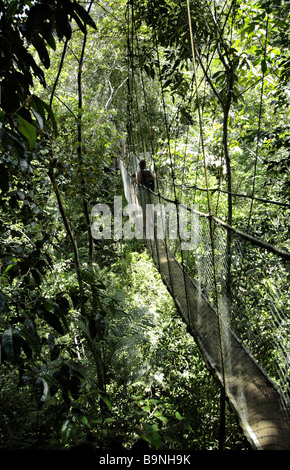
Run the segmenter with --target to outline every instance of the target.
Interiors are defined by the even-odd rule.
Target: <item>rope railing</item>
[[[135,44],[140,58],[139,45],[134,23],[134,10],[133,3],[128,2],[128,85],[129,101],[128,154],[122,174],[128,200],[137,204],[143,211],[143,223],[146,224],[146,204],[155,206],[166,203],[173,205],[176,210],[177,237],[171,239],[170,234],[169,220],[161,216],[158,221],[154,218],[154,237],[144,241],[185,322],[200,348],[209,367],[217,378],[238,415],[244,431],[255,449],[290,449],[290,432],[288,410],[290,399],[290,342],[286,342],[290,334],[289,315],[287,304],[287,263],[290,259],[290,254],[285,247],[281,248],[248,233],[252,215],[253,201],[270,204],[288,209],[290,204],[256,196],[255,177],[251,194],[236,193],[228,183],[228,190],[210,187],[206,160],[203,127],[202,104],[200,100],[197,67],[203,75],[201,81],[209,82],[207,68],[202,62],[191,25],[190,1],[186,0],[188,14],[180,3],[189,31],[193,65],[192,88],[197,104],[199,129],[198,144],[203,160],[205,188],[178,182],[175,173],[175,161],[165,103],[163,79],[160,70],[159,47],[155,29],[152,30],[152,39],[159,72],[160,95],[165,124],[170,179],[166,180],[157,173],[157,191],[149,190],[129,177],[129,173],[136,173],[138,169],[136,154],[143,153],[137,149],[142,147],[144,156],[147,152],[143,131],[132,132],[133,115],[132,111],[133,99],[138,123],[140,119],[140,95],[135,87],[134,50]],[[246,232],[233,226],[231,198],[249,198],[251,206]],[[194,216],[189,224],[195,237],[193,248],[184,250],[179,229],[179,215],[185,211]],[[214,212],[211,195],[215,193],[228,195],[228,218],[227,223],[218,216],[218,201]],[[200,211],[195,203],[197,191],[207,192],[207,212]],[[230,16],[234,17],[234,4],[233,0],[222,29],[218,28],[219,40],[223,41],[222,32]],[[151,130],[144,80],[141,73],[144,106]],[[158,169],[152,136],[150,132],[151,157],[154,167]],[[263,84],[262,80],[260,99],[258,128],[260,129],[262,112]],[[163,239],[157,235],[160,219],[162,224]],[[259,161],[257,143],[255,164]],[[266,50],[267,39],[264,44],[264,55]],[[225,113],[222,101],[221,110]],[[212,91],[217,93],[213,86]]]
[[[236,230],[214,216],[193,209],[198,234],[194,250],[187,252],[185,256],[181,257],[180,237],[170,240],[169,219],[164,218],[165,230],[163,239],[157,237],[157,220],[154,221],[154,238],[143,240],[151,253],[157,267],[190,331],[199,346],[209,368],[224,387],[226,394],[238,415],[245,434],[255,449],[290,449],[290,434],[289,419],[287,410],[289,386],[287,363],[283,362],[289,352],[289,345],[281,343],[277,334],[278,322],[283,328],[288,316],[282,312],[276,298],[272,299],[272,306],[275,310],[275,314],[268,323],[268,327],[273,333],[273,359],[269,373],[258,363],[261,337],[255,330],[256,326],[248,315],[248,308],[255,309],[254,301],[259,306],[264,300],[255,298],[254,292],[248,291],[249,300],[244,296],[235,296],[232,306],[228,304],[228,300],[222,287],[227,261],[224,257],[226,242],[221,230],[234,230],[233,257],[238,260],[243,256],[239,240],[245,236],[247,240],[254,249],[258,248],[269,249],[264,243]],[[122,175],[128,201],[139,205],[143,210],[144,224],[146,224],[146,205],[159,205],[161,201],[179,207],[187,207],[174,199],[150,190],[133,180],[128,171],[123,168]],[[213,263],[208,222],[209,217],[213,222],[216,271],[216,284],[213,279]],[[215,283],[219,292],[220,320],[216,308]],[[274,250],[270,256],[282,255]],[[271,259],[267,261],[271,273]],[[243,274],[247,281],[249,275]],[[279,266],[275,273],[279,275]],[[255,348],[258,353],[255,360]],[[249,333],[253,335],[252,340]]]
[[[189,185],[182,183],[175,182],[175,185],[183,189],[190,190],[195,190],[205,192],[209,191],[212,193],[219,192],[225,194],[230,194],[235,197],[252,199],[261,202],[261,203],[277,205],[282,207],[289,208],[290,210],[290,203],[262,198],[257,196],[255,196],[248,194],[232,192],[229,193],[227,190],[224,190],[219,187],[213,188],[203,188],[197,185]],[[173,184],[170,181],[169,184]]]
[[[229,230],[255,245],[265,249],[271,252],[280,256],[286,260],[290,260],[290,252],[284,250],[269,243],[263,241],[237,228],[233,227],[219,218],[212,214],[202,212],[195,209],[186,205],[175,199],[171,199],[162,195],[160,192],[158,193],[146,188],[151,194],[166,202],[182,206],[188,211],[193,213],[201,217],[208,218],[212,218],[215,222],[223,227],[227,230]],[[140,187],[145,187],[136,181],[135,180],[135,184]]]
[[[202,212],[192,208],[195,219],[197,239],[193,250],[181,253],[180,237],[170,240],[169,218],[162,220],[165,225],[164,238],[157,237],[157,228],[158,220],[154,220],[154,238],[144,240],[164,281],[173,297],[190,332],[197,342],[209,368],[218,379],[224,388],[226,394],[238,416],[243,429],[253,447],[259,449],[290,449],[290,432],[288,412],[289,380],[287,358],[290,352],[288,344],[280,339],[277,333],[277,328],[283,336],[283,328],[287,328],[287,313],[283,311],[280,298],[274,296],[269,307],[271,321],[268,322],[268,336],[273,331],[271,368],[267,371],[258,361],[262,351],[261,342],[263,338],[257,330],[259,325],[249,315],[249,308],[254,312],[256,307],[265,309],[271,298],[265,299],[257,297],[260,286],[258,276],[255,280],[257,292],[250,291],[242,296],[234,294],[234,301],[230,305],[223,289],[223,279],[227,263],[225,256],[226,244],[223,230],[234,230],[233,256],[238,268],[242,256],[241,241],[245,239],[252,246],[251,255],[254,249],[260,248],[267,249],[273,257],[281,256],[278,250],[230,226],[213,215]],[[189,210],[185,205],[173,198],[148,189],[135,181],[130,175],[136,168],[137,158],[134,167],[126,171],[123,166],[122,175],[128,201],[139,205],[143,210],[144,223],[146,223],[146,205],[158,205],[162,202]],[[214,223],[213,231],[214,235],[216,282],[213,277],[213,261],[208,219]],[[265,268],[260,267],[265,278],[268,270],[273,277],[271,258],[265,257]],[[217,301],[214,291],[217,287],[219,294],[220,314],[216,311]],[[241,275],[247,282],[251,281],[250,269]],[[279,277],[282,266],[277,263],[276,276]],[[233,280],[240,278],[238,274]]]

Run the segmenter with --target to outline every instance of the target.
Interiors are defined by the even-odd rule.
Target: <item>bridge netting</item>
[[[242,232],[231,230],[231,258],[229,263],[227,246],[229,227],[218,219],[199,211],[197,204],[188,205],[187,188],[180,187],[177,200],[170,181],[159,180],[157,190],[151,191],[137,183],[132,174],[138,173],[138,159],[133,154],[120,164],[125,194],[134,226],[131,236],[143,239],[190,333],[195,339],[208,367],[219,382],[239,419],[239,423],[253,448],[264,450],[290,449],[290,430],[289,407],[290,392],[289,379],[289,303],[287,277],[288,252],[276,248],[253,239]]]

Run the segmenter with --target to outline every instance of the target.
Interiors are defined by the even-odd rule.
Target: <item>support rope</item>
[[[222,372],[224,388],[226,389],[225,374],[225,369],[224,356],[222,335],[221,326],[221,315],[219,303],[219,297],[217,285],[217,279],[215,259],[215,252],[214,243],[212,222],[211,205],[210,201],[208,180],[206,163],[204,141],[203,130],[200,107],[199,98],[196,64],[195,53],[195,47],[193,34],[192,27],[190,5],[189,0],[187,0],[187,8],[189,29],[193,64],[193,71],[195,78],[196,94],[198,114],[199,119],[200,135],[202,152],[204,165],[204,169],[207,192],[208,209],[210,216],[208,217],[209,221],[211,242],[212,250],[212,256],[214,276],[214,281],[217,307],[219,328],[219,335],[221,352],[221,356]]]
[[[290,252],[262,241],[238,229],[218,218],[212,211],[210,193],[215,192],[229,194],[220,188],[209,188],[205,155],[202,107],[199,95],[196,58],[200,61],[193,34],[189,0],[187,0],[188,19],[194,68],[194,80],[200,131],[200,147],[203,159],[206,187],[180,185],[175,178],[175,161],[171,152],[170,130],[161,79],[162,101],[166,125],[167,144],[169,151],[172,188],[165,187],[159,174],[157,180],[157,192],[146,189],[137,183],[132,193],[137,199],[141,198],[141,208],[150,200],[166,201],[175,204],[178,213],[185,208],[198,216],[196,227],[200,238],[193,252],[189,252],[188,265],[184,261],[182,248],[175,242],[173,255],[166,231],[164,242],[159,242],[156,238],[149,241],[148,246],[164,280],[168,278],[166,282],[174,300],[178,300],[181,293],[180,311],[187,324],[192,321],[191,331],[202,351],[206,360],[222,386],[221,402],[220,447],[224,440],[224,419],[225,394],[238,412],[244,431],[250,438],[256,448],[266,448],[271,445],[280,448],[289,447],[290,430],[286,411],[287,403],[280,391],[288,389],[290,346],[284,343],[284,332],[288,332],[287,327],[287,318],[285,289],[277,274],[286,272],[288,266],[283,262],[290,260]],[[237,334],[242,333],[241,340],[231,334],[228,321],[224,321],[223,296],[219,297],[218,282],[222,282],[222,278],[216,276],[225,273],[224,238],[223,229],[236,235],[233,251],[235,259],[235,290],[238,283],[237,273],[242,260],[241,238],[250,243],[249,253],[253,253],[252,245],[260,247],[283,259],[278,261],[264,253],[257,253],[254,264],[250,258],[247,261],[247,278],[246,287],[251,287],[246,294],[244,283],[234,291],[237,297],[234,301],[236,319]],[[130,148],[134,153],[134,171],[136,166],[139,145],[145,149],[144,140],[137,137],[135,147],[132,117],[136,117],[138,122],[140,96],[137,92],[135,77],[141,80],[147,118],[149,119],[146,93],[142,73],[140,77],[134,74],[134,52],[140,57],[136,27],[134,23],[133,1],[127,4],[132,6],[132,16],[128,18],[128,106],[134,107],[130,112],[128,125]],[[271,351],[273,355],[269,370],[277,365],[274,375],[275,380],[279,380],[279,393],[254,361],[255,351],[260,362],[259,340],[259,320],[270,306],[266,335],[271,328]],[[183,190],[207,191],[208,213],[198,211],[185,205],[188,196]],[[262,284],[262,292],[267,294],[268,298],[258,299],[259,287],[253,288],[249,280],[256,283],[259,273],[269,273],[270,292],[263,290],[267,285]],[[248,197],[252,200],[289,207],[290,205],[255,197],[254,190],[250,196],[231,192],[235,197]],[[152,158],[155,165],[155,155],[153,141],[150,136]],[[244,344],[254,348],[250,354],[244,349]],[[236,2],[233,0],[231,4],[233,16]],[[133,41],[137,41],[137,52],[133,47]],[[133,190],[132,181],[127,178],[127,182]],[[278,279],[277,293],[273,284]],[[279,295],[279,288],[284,296],[283,301]],[[270,423],[263,430],[264,422]],[[261,334],[262,346],[265,336]],[[277,276],[271,276],[275,269]],[[180,233],[178,229],[179,243],[180,245]],[[133,25],[130,30],[130,19]],[[263,277],[262,282],[269,280]]]
[[[261,123],[262,117],[263,99],[264,89],[265,71],[266,57],[268,40],[269,28],[269,12],[270,2],[268,2],[268,5],[266,17],[266,33],[264,46],[263,57],[264,66],[262,68],[262,78],[260,96],[259,107],[258,126],[257,135],[256,152],[255,156],[254,169],[252,189],[252,195],[249,214],[248,223],[248,229],[249,229],[252,213],[254,200],[254,196],[256,184],[257,163],[259,149],[260,139]]]
[[[160,68],[160,61],[158,45],[156,39],[154,35],[157,54],[159,74],[160,79],[162,102],[164,113],[165,124],[166,128],[167,142],[170,161],[171,176],[173,184],[174,194],[174,203],[177,209],[177,226],[179,241],[181,244],[179,221],[179,207],[175,183],[175,174],[173,166],[171,149],[170,140],[169,128],[168,126],[166,108],[165,104],[164,91],[161,79]],[[188,310],[188,316],[189,326],[191,329],[191,324],[189,300],[188,298],[186,280],[184,268],[184,257],[182,249],[181,252],[182,263],[183,273],[183,280],[185,288],[185,293]],[[168,261],[168,268],[170,271],[170,264]]]

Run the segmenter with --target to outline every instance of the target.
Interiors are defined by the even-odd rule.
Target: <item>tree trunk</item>
[[[82,173],[83,155],[82,120],[83,101],[82,94],[82,78],[84,55],[86,46],[87,36],[87,30],[84,34],[81,55],[79,60],[78,69],[77,81],[78,87],[78,118],[77,127],[78,145],[77,150],[80,168],[81,178],[81,186],[82,200],[83,210],[86,222],[89,244],[89,251],[88,256],[89,260],[89,264],[92,265],[93,259],[93,248],[94,250],[93,238],[91,233],[91,229],[88,200],[87,202],[86,185],[85,180]],[[91,1],[89,6],[88,11],[89,12],[93,2]]]
[[[229,81],[229,90],[228,94],[227,101],[224,107],[223,130],[223,148],[226,165],[227,181],[228,202],[227,203],[228,214],[227,221],[229,225],[232,225],[232,185],[231,164],[228,146],[228,126],[229,114],[231,103],[232,92],[230,86],[230,79]],[[226,246],[226,259],[227,263],[226,284],[226,293],[228,301],[230,307],[231,301],[231,256],[232,234],[230,230],[227,231]]]

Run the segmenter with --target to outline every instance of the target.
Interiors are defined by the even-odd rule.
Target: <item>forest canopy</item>
[[[140,440],[151,449],[216,450],[220,444],[220,391],[181,317],[142,241],[92,238],[92,209],[97,202],[113,209],[115,196],[124,195],[118,161],[128,155],[145,156],[170,197],[183,198],[183,203],[196,203],[200,211],[211,211],[224,222],[289,253],[290,161],[290,128],[289,124],[290,70],[289,2],[281,0],[158,0],[86,0],[0,0],[0,13],[0,316],[0,450],[74,449],[80,446],[96,449],[130,449]],[[274,380],[280,381],[276,371],[276,341],[289,353],[289,262],[247,247],[248,257],[237,269],[232,262],[235,237],[227,231],[226,246],[229,263],[223,284],[233,311],[243,301],[238,317],[232,320],[237,332]],[[249,449],[232,412],[227,408],[226,449]],[[275,324],[269,332],[269,305],[284,318],[282,331]],[[190,252],[185,262],[196,276]],[[282,384],[289,394],[288,371]],[[173,195],[172,180],[181,190]]]

